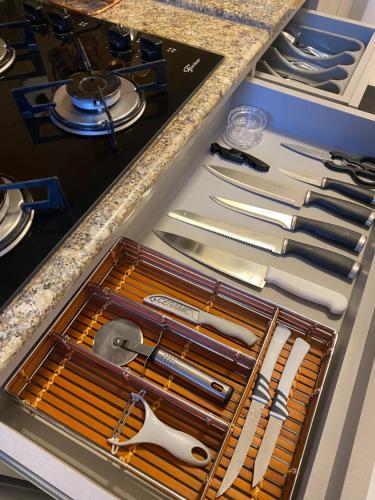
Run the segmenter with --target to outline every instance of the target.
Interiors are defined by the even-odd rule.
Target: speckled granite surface
[[[268,31],[168,5],[154,0],[124,0],[102,16],[123,23],[134,28],[171,38],[224,54],[227,58],[176,116],[135,164],[128,175],[117,183],[100,203],[43,266],[40,270],[0,315],[0,372],[11,360],[13,355],[19,350],[35,331],[49,312],[54,309],[65,292],[85,271],[92,260],[108,242],[112,233],[116,232],[143,196],[166,170],[172,159],[197,130],[205,118],[218,103],[226,92],[245,77],[251,64],[271,35]],[[290,0],[272,1],[269,14],[273,17],[276,6],[290,5]]]
[[[285,20],[289,18],[291,13],[303,3],[299,0],[291,0],[282,2],[279,0],[158,0],[166,3],[193,10],[215,16],[247,24],[265,29],[274,32],[284,25]]]

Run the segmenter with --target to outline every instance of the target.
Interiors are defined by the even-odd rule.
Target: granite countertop
[[[157,137],[146,151],[134,164],[129,174],[120,180],[116,184],[63,244],[54,253],[0,315],[0,371],[2,371],[40,325],[50,311],[54,309],[66,291],[85,271],[93,259],[104,247],[113,233],[117,231],[141,199],[167,170],[172,159],[193,135],[211,111],[229,91],[245,77],[254,59],[258,57],[265,45],[303,2],[299,0],[242,0],[234,2],[227,0],[220,2],[225,8],[224,16],[217,12],[218,17],[198,12],[192,9],[177,7],[155,0],[123,0],[114,7],[106,11],[102,17],[134,28],[194,45],[223,54],[226,59]],[[256,12],[257,20],[254,24],[268,23],[267,30],[252,26],[245,22],[235,22],[224,17],[231,9],[239,20]],[[219,4],[219,0],[205,0],[205,5]],[[188,0],[197,5],[198,0]],[[186,0],[173,0],[181,3]]]

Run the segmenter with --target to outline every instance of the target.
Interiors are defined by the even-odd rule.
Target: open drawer
[[[335,481],[338,488],[343,484],[347,470],[336,467],[341,451],[351,449],[352,443],[345,434],[345,420],[357,412],[365,397],[366,381],[369,375],[362,363],[362,355],[366,347],[368,355],[373,352],[369,332],[375,289],[375,269],[372,263],[374,238],[372,230],[367,232],[368,242],[360,257],[362,271],[354,283],[349,283],[295,259],[284,259],[193,228],[188,229],[166,217],[169,209],[180,208],[215,216],[237,225],[250,226],[251,220],[243,215],[217,208],[209,198],[209,194],[217,194],[231,198],[241,196],[243,201],[293,214],[293,209],[257,197],[213,177],[201,166],[203,162],[222,163],[207,152],[212,141],[221,142],[228,111],[239,104],[250,104],[263,107],[270,116],[270,125],[261,144],[250,152],[272,164],[268,176],[282,183],[278,168],[295,161],[297,166],[319,176],[328,174],[321,164],[305,159],[295,159],[280,147],[280,141],[295,141],[329,149],[332,145],[359,154],[371,154],[375,124],[360,113],[339,105],[308,96],[264,82],[245,81],[229,102],[223,102],[207,120],[201,130],[180,154],[168,172],[140,204],[81,279],[76,283],[67,299],[61,304],[34,338],[35,353],[43,343],[42,335],[54,329],[54,335],[63,335],[72,323],[65,307],[77,291],[80,298],[89,275],[120,237],[128,238],[166,256],[207,274],[206,290],[219,281],[224,283],[222,291],[227,293],[235,288],[242,298],[246,297],[256,315],[250,314],[250,324],[258,333],[261,341],[256,352],[241,350],[245,356],[242,371],[236,375],[238,408],[226,413],[217,408],[215,415],[221,426],[213,436],[201,432],[198,424],[194,423],[196,435],[210,442],[216,459],[222,451],[217,440],[218,435],[223,437],[237,410],[242,425],[258,365],[255,370],[246,372],[246,359],[265,355],[266,339],[272,335],[276,311],[282,311],[284,324],[287,318],[304,318],[313,330],[317,327],[326,332],[338,331],[337,347],[332,360],[306,449],[295,491],[297,497],[304,491],[315,493],[310,498],[324,497],[330,482]],[[2,441],[2,458],[55,496],[81,498],[83,485],[96,498],[172,498],[169,490],[145,479],[142,469],[135,473],[72,432],[58,426],[20,402],[23,394],[9,380],[21,373],[22,357],[28,358],[34,346],[30,343],[20,355],[20,361],[13,374],[8,372],[7,388],[12,395],[3,390],[0,399],[0,429]],[[349,308],[343,318],[331,315],[323,308],[314,306],[270,287],[258,291],[193,262],[167,246],[151,232],[156,228],[184,234],[254,261],[273,266],[321,284],[345,295],[349,301]],[[213,474],[213,483],[206,483],[203,475],[195,474],[190,485],[187,479],[190,473],[184,476],[184,484],[211,498],[218,487],[223,471],[217,462],[208,472]],[[129,293],[119,273],[107,274],[113,267],[110,261],[105,272],[90,276],[97,286],[102,284],[129,299]],[[68,347],[86,359],[91,354],[77,352],[90,347],[89,334],[79,349],[71,346],[75,339],[64,339],[56,356]],[[78,335],[84,334],[88,319],[83,300],[72,316],[83,326]],[[315,208],[301,209],[303,215],[337,223],[337,219]],[[259,221],[255,223],[256,231],[287,236],[282,230]],[[239,499],[246,490],[249,470],[245,469],[240,479],[242,491],[237,491]],[[282,498],[282,493],[276,490],[274,477],[271,481],[272,488],[265,492],[273,498]],[[193,404],[201,411],[211,411],[212,407],[202,407],[202,400],[196,399]],[[351,399],[353,388],[363,384],[364,392],[358,391],[356,401]],[[195,362],[204,358],[199,347],[191,360]],[[30,379],[47,374],[24,370]],[[229,314],[221,301],[217,310],[219,314]],[[301,234],[297,239],[312,243],[311,237]],[[294,338],[301,330],[301,325],[293,325]],[[229,350],[239,346],[224,340]],[[64,308],[64,312],[57,327],[56,318]],[[322,123],[334,123],[329,129],[322,127]],[[168,467],[178,467],[169,457]],[[343,227],[359,228],[344,222]],[[225,370],[230,370],[230,361],[226,361]],[[175,412],[166,419],[172,423]],[[83,320],[77,319],[77,313],[83,314]],[[213,341],[224,341],[219,337],[213,337]],[[87,307],[95,315],[95,308]],[[186,496],[179,491],[179,498]],[[185,426],[183,418],[179,425]]]
[[[257,70],[256,74],[259,78],[338,102],[357,106],[360,101],[358,93],[363,93],[373,71],[375,60],[375,27],[364,23],[319,13],[311,10],[301,9],[276,39],[257,64]]]

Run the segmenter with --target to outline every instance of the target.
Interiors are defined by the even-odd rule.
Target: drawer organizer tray
[[[370,71],[375,46],[374,28],[353,21],[327,16],[305,9],[301,9],[290,23],[283,30],[257,64],[257,76],[263,79],[308,92],[340,102],[349,103],[359,81],[366,72]]]
[[[365,49],[365,45],[362,41],[302,25],[291,23],[279,36],[258,64],[258,70],[288,79],[295,80],[320,89],[339,94],[344,92],[357,65]],[[328,56],[318,56],[307,54],[304,47],[310,47]],[[296,39],[293,45],[291,39]]]
[[[251,485],[253,462],[268,420],[269,404],[264,410],[243,467],[238,477],[223,498],[245,499],[252,495],[260,499],[290,498],[300,465],[319,397],[336,341],[335,331],[315,322],[218,281],[146,247],[122,238],[114,245],[83,286],[71,300],[32,352],[12,376],[6,387],[7,392],[26,408],[122,466],[124,470],[163,492],[168,498],[209,499],[215,498],[243,426],[255,380],[277,324],[282,323],[291,330],[291,336],[281,352],[270,382],[270,392],[273,396],[295,338],[301,337],[310,344],[310,349],[297,374],[288,402],[289,417],[284,423],[265,477],[252,492]],[[119,318],[131,319],[140,326],[147,343],[158,344],[234,387],[234,391],[225,407],[152,363],[143,362],[139,355],[126,367],[119,367],[97,356],[92,350],[92,343],[98,329],[107,322]],[[212,461],[204,467],[197,468],[178,460],[162,448],[151,444],[138,445],[113,450],[108,441],[121,419],[131,394],[141,392],[154,412],[161,421],[200,440],[211,451]],[[142,304],[144,296],[159,292],[180,299],[213,314],[250,328],[258,337],[258,341],[252,348],[202,326],[195,327],[158,310]],[[121,433],[121,439],[129,439],[142,428],[144,417],[143,407],[136,404]]]

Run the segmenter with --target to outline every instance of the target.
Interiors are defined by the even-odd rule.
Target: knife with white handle
[[[281,429],[284,421],[288,418],[287,404],[290,390],[292,386],[294,379],[303,360],[309,350],[310,346],[307,342],[300,338],[297,338],[290,353],[277,388],[270,412],[269,421],[258,452],[255,460],[252,484],[254,488],[262,479],[267,469],[274,449]]]
[[[167,244],[176,250],[204,265],[249,284],[262,289],[267,284],[272,284],[300,298],[325,306],[334,314],[342,314],[347,308],[348,302],[345,296],[335,291],[283,271],[239,257],[235,255],[204,244],[177,234],[161,231],[154,230],[154,233]]]
[[[275,330],[264,359],[252,394],[252,401],[249,409],[239,438],[228,467],[216,496],[217,497],[221,496],[232,484],[238,475],[242,467],[245,460],[263,410],[270,398],[269,391],[269,386],[273,370],[280,353],[291,332],[285,325],[278,325]]]
[[[248,329],[237,324],[199,309],[177,299],[163,295],[155,294],[143,298],[143,301],[148,304],[155,306],[162,310],[172,313],[196,324],[203,325],[207,325],[213,327],[224,335],[240,340],[247,345],[251,346],[257,342],[257,338],[255,334]]]

